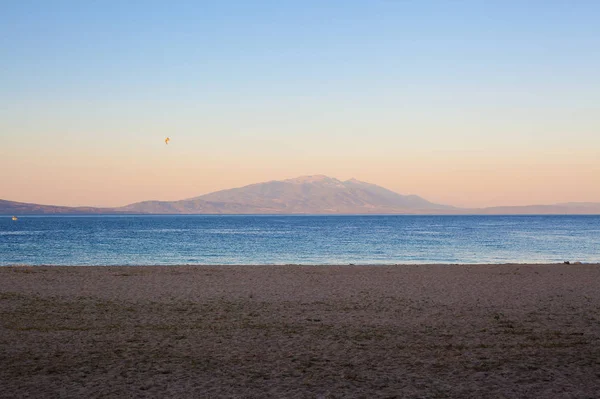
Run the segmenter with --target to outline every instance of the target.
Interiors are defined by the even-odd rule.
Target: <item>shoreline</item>
[[[474,266],[487,267],[518,266],[530,267],[541,266],[600,266],[600,262],[568,261],[571,263],[525,262],[521,263],[517,262],[499,263],[378,263],[355,263],[341,264],[337,263],[329,264],[290,263],[286,264],[114,264],[102,264],[86,265],[76,264],[72,265],[64,264],[14,264],[0,265],[0,268],[44,267],[51,268],[104,268],[111,267],[115,268],[144,267],[152,268],[169,267],[167,268],[178,267],[250,267],[323,267],[329,268],[334,267],[352,267],[356,268],[367,267],[390,267],[415,266],[428,267],[433,266],[458,267],[462,266],[467,267],[476,267]]]
[[[600,264],[565,265],[561,264],[462,265],[439,264],[390,266],[184,266],[58,266],[0,267],[0,397],[253,397],[465,397],[595,397],[600,376]]]

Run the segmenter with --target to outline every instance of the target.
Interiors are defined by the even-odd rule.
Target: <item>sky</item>
[[[469,1],[353,0],[251,1],[0,1],[0,199],[58,205],[118,206],[143,200],[178,200],[237,186],[319,173],[345,180],[353,177],[405,194],[418,194],[433,202],[469,207],[557,203],[575,201],[600,202],[600,1]]]

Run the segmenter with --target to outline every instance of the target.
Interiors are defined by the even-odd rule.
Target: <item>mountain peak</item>
[[[347,180],[343,183],[351,183],[364,184],[366,183],[355,178],[352,178]]]
[[[321,182],[332,183],[342,183],[338,179],[330,177],[323,175],[308,175],[306,176],[302,176],[294,178],[283,180],[284,182],[291,183],[301,184],[308,183],[317,183]]]
[[[215,207],[221,207],[225,213],[235,209],[235,213],[397,213],[448,208],[443,205],[434,204],[422,198],[415,196],[404,196],[379,186],[354,179],[342,182],[338,179],[324,175],[307,175],[294,178],[258,183],[238,188],[220,191],[193,198],[185,212],[196,212],[199,205],[208,204]],[[197,204],[192,201],[202,201]]]

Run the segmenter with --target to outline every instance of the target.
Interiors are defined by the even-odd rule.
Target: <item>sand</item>
[[[237,266],[129,267],[0,267],[0,398],[137,397],[360,398],[600,398],[600,265],[423,265],[415,266]]]

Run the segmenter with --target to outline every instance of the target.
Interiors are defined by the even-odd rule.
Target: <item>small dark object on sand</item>
[[[564,261],[564,264],[570,264],[570,261]]]

